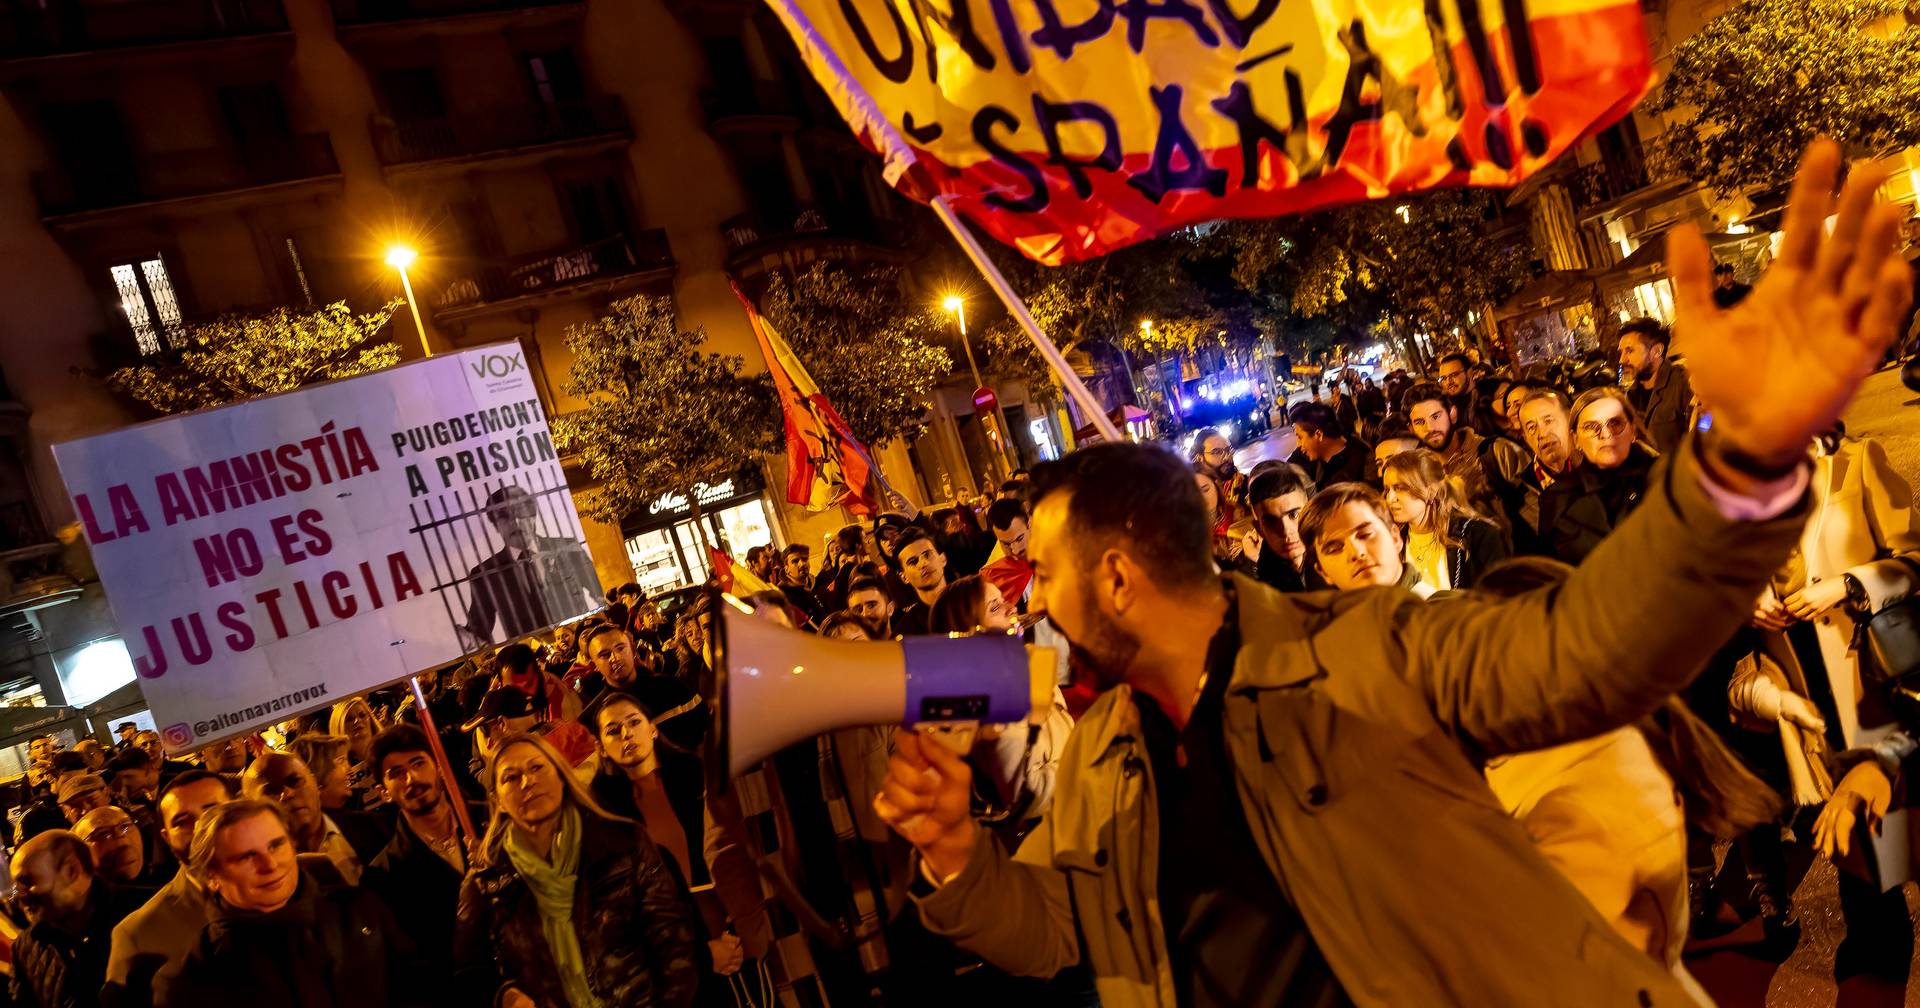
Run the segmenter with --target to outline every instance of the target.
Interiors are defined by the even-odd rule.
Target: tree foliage
[[[343,301],[305,312],[281,308],[258,316],[230,316],[185,328],[180,349],[162,359],[119,368],[105,376],[107,386],[168,415],[289,391],[316,381],[352,377],[399,363],[399,348],[392,342],[374,343],[401,302],[394,301],[371,313],[354,314]]]
[[[1524,283],[1526,254],[1522,246],[1498,237],[1492,214],[1497,196],[1480,190],[1445,189],[1399,200],[1369,201],[1302,216],[1235,223],[1222,239],[1234,250],[1234,277],[1241,285],[1267,295],[1290,321],[1281,327],[1315,334],[1319,340],[1366,339],[1379,323],[1389,320],[1404,331],[1440,334],[1469,325],[1469,315],[1509,298]]]
[[[1818,136],[1831,136],[1856,155],[1885,156],[1920,141],[1920,30],[1905,23],[1905,0],[1735,0],[1726,10],[1674,49],[1672,68],[1649,108],[1668,117],[1669,127],[1652,145],[1657,166],[1730,195],[1785,187],[1805,146]]]
[[[585,496],[581,512],[595,521],[616,523],[667,493],[688,493],[698,484],[719,485],[757,454],[774,447],[780,413],[770,378],[741,375],[742,357],[706,353],[704,329],[681,330],[671,298],[643,294],[615,301],[604,318],[569,327],[564,339],[573,359],[563,389],[588,404],[584,409],[554,419],[554,438],[563,451],[578,453],[597,487]]]
[[[823,393],[862,443],[875,447],[897,437],[916,438],[924,428],[924,417],[934,389],[952,370],[954,362],[946,350],[935,344],[952,323],[936,306],[909,298],[897,266],[853,265],[816,261],[796,276],[776,271],[762,301],[764,315],[788,342]]]
[[[1049,268],[1006,254],[998,263],[1023,296],[1038,326],[1064,352],[1087,340],[1105,340],[1146,359],[1158,359],[1173,351],[1190,349],[1199,340],[1216,338],[1220,330],[1247,332],[1234,310],[1247,301],[1241,293],[1207,281],[1201,266],[1214,249],[1188,231],[1122,249],[1093,260]],[[1037,391],[1050,381],[1043,357],[1013,319],[1006,316],[985,329],[992,370],[1024,380]]]

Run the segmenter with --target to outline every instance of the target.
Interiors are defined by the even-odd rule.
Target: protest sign
[[[137,681],[170,751],[185,751],[223,736],[254,730],[586,613],[605,604],[523,352],[516,343],[455,352],[361,376],[149,423],[55,446],[54,454],[135,667]]]
[[[1654,76],[1636,0],[959,0],[768,0],[797,43],[808,66],[867,144],[887,157],[888,180],[921,200],[943,195],[969,220],[1038,261],[1053,264],[1084,259],[1188,225],[1219,218],[1268,216],[1451,185],[1515,185],[1591,133],[1625,114]]]

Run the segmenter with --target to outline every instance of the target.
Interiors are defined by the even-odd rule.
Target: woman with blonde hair
[[[1575,451],[1571,469],[1554,480],[1540,495],[1540,536],[1556,558],[1576,566],[1639,504],[1658,454],[1646,439],[1643,427],[1625,392],[1613,385],[1586,390],[1575,400],[1570,415]]]
[[[346,740],[348,785],[353,795],[348,806],[357,809],[368,809],[383,803],[385,798],[368,764],[372,740],[385,726],[364,698],[356,696],[336,703],[331,710],[328,734]]]
[[[1383,464],[1381,473],[1389,515],[1406,529],[1407,562],[1418,572],[1421,580],[1439,590],[1474,588],[1485,570],[1510,556],[1511,549],[1501,528],[1470,506],[1458,484],[1447,476],[1444,460],[1435,452],[1422,448],[1393,455]]]
[[[686,1006],[692,1002],[702,974],[694,921],[671,870],[641,824],[609,814],[567,769],[567,762],[540,735],[522,734],[504,739],[488,765],[495,812],[461,890],[454,943],[455,979],[469,1002],[508,1008],[607,1008],[626,1005]]]

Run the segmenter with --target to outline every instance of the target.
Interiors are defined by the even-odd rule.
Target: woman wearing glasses
[[[1647,442],[1634,410],[1621,388],[1604,386],[1587,390],[1575,400],[1571,413],[1577,461],[1571,470],[1548,486],[1540,495],[1540,526],[1544,543],[1556,558],[1577,566],[1640,501],[1657,454]]]

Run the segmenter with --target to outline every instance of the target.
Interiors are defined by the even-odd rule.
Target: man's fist
[[[970,815],[972,768],[956,753],[934,740],[909,729],[895,734],[895,747],[884,784],[873,800],[876,814],[918,850],[929,869],[942,880],[958,873],[970,859],[978,830]]]

